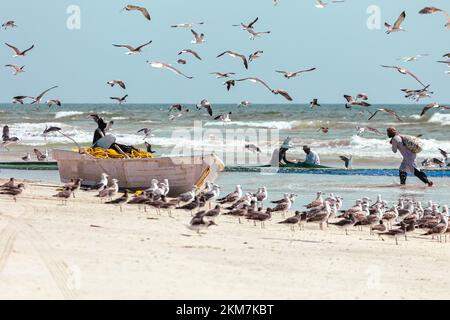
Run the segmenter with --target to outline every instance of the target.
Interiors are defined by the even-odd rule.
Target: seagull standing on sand
[[[43,154],[41,151],[35,148],[34,150],[33,148],[33,151],[35,154],[38,161],[42,161],[47,160],[48,157],[47,154]],[[47,153],[47,149],[46,152]]]
[[[245,69],[248,69],[248,63],[247,59],[244,55],[228,50],[218,55],[217,58],[224,56],[226,54],[234,58],[240,58],[243,62]]]
[[[24,161],[29,161],[31,160],[31,156],[29,152],[26,152],[28,153],[24,156],[20,158]]]
[[[128,5],[122,9],[122,11],[126,10],[127,11],[137,11],[141,12],[144,17],[148,20],[150,21],[151,19],[150,15],[148,11],[145,7],[142,7],[134,5]]]
[[[150,41],[146,43],[137,47],[133,47],[129,45],[121,45],[113,44],[114,47],[122,47],[128,49],[128,51],[124,54],[129,55],[134,55],[142,52],[142,49],[146,46],[152,43],[152,41]]]
[[[386,33],[389,34],[394,32],[405,31],[401,26],[401,25],[404,21],[406,17],[406,13],[404,10],[400,15],[395,22],[393,26],[392,26],[386,22],[385,21],[385,26],[387,29]]]
[[[145,61],[149,64],[154,68],[165,69],[169,70],[188,79],[193,79],[193,77],[192,76],[188,76],[183,73],[174,67],[169,64],[164,63],[160,62],[155,62]]]
[[[12,49],[15,53],[16,54],[12,57],[22,57],[26,56],[27,53],[34,48],[34,45],[33,45],[27,49],[23,51],[19,50],[18,48],[7,43],[5,43],[6,45]]]
[[[121,80],[111,80],[106,83],[112,87],[114,87],[116,85],[120,86],[121,88],[125,90],[126,88],[125,82]]]
[[[13,75],[17,75],[21,73],[25,72],[24,69],[25,66],[22,66],[20,67],[16,65],[12,64],[8,64],[6,65],[5,66],[5,67],[9,67],[13,69]]]

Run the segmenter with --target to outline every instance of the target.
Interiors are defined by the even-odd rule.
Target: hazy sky
[[[66,102],[110,102],[109,97],[123,95],[123,90],[106,86],[106,80],[122,79],[127,82],[128,103],[154,103],[197,102],[204,98],[216,103],[236,103],[245,99],[257,103],[283,103],[287,101],[252,83],[240,83],[228,93],[220,81],[207,73],[215,71],[232,71],[238,73],[238,77],[259,76],[275,88],[283,88],[289,91],[296,103],[306,103],[316,96],[322,102],[343,102],[342,94],[368,93],[373,103],[407,103],[399,89],[420,87],[414,80],[395,71],[381,68],[379,64],[406,65],[426,83],[431,83],[435,101],[450,103],[450,76],[443,73],[449,68],[435,62],[450,50],[450,31],[444,28],[445,20],[442,15],[419,15],[418,10],[427,5],[434,5],[450,11],[450,3],[446,1],[396,0],[349,0],[341,4],[331,4],[325,9],[315,9],[314,0],[280,0],[279,6],[274,6],[271,0],[184,0],[134,1],[130,3],[147,7],[152,17],[151,23],[137,12],[119,12],[128,2],[100,0],[41,0],[37,1],[21,0],[7,1],[0,2],[0,20],[4,21],[14,19],[19,27],[0,31],[1,40],[24,49],[35,43],[35,48],[24,58],[12,58],[12,51],[2,44],[0,58],[2,65],[9,63],[26,65],[26,73],[15,78],[6,67],[0,73],[1,88],[0,101],[9,102],[14,95],[36,95],[53,84],[61,86],[45,98],[59,98]],[[406,10],[405,32],[386,35],[384,30],[369,30],[365,23],[370,15],[366,12],[369,5],[378,5],[381,9],[381,21],[394,22],[402,10]],[[240,61],[227,56],[217,59],[216,55],[228,49],[248,55],[257,50],[264,50],[263,57],[251,63],[247,72]],[[170,24],[204,21],[204,25],[193,29],[205,33],[207,42],[201,45],[191,44],[192,36],[189,29],[172,29]],[[259,16],[255,29],[259,31],[271,30],[273,34],[251,41],[248,33],[230,25],[241,22],[248,22]],[[145,63],[146,59],[170,63],[196,78],[188,80],[165,70],[154,69]],[[81,10],[81,30],[69,30],[65,24],[69,16],[66,12],[68,5],[78,5]],[[112,43],[139,45],[150,40],[154,42],[140,55],[126,57],[124,48],[113,48]],[[276,69],[297,70],[315,66],[319,70],[288,81],[273,71]],[[189,64],[184,66],[176,64],[177,54],[183,48],[193,48],[203,57],[203,62],[184,55]],[[431,55],[416,62],[402,63],[398,58],[422,53]]]

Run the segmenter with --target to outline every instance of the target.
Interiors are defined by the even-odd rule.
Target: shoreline
[[[202,237],[185,228],[191,217],[189,213],[176,212],[171,219],[165,211],[160,215],[153,211],[143,212],[132,206],[125,206],[122,214],[117,206],[102,204],[89,192],[78,192],[75,199],[69,199],[67,207],[51,196],[59,184],[27,183],[27,188],[16,203],[0,195],[0,299],[22,298],[27,299],[134,299],[285,299],[444,299],[449,298],[450,286],[446,269],[450,254],[447,243],[439,243],[421,235],[421,230],[409,236],[409,241],[400,240],[397,247],[394,240],[387,238],[383,242],[367,232],[351,231],[349,237],[342,231],[331,227],[321,232],[316,224],[307,224],[304,231],[291,232],[288,227],[276,224],[282,217],[276,214],[264,229],[245,221],[241,224],[231,217],[221,216],[217,219],[218,226],[212,226]]]

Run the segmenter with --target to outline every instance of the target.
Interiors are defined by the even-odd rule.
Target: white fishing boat
[[[111,178],[115,178],[119,180],[119,187],[133,190],[149,188],[153,178],[161,181],[168,179],[170,187],[170,196],[176,196],[192,189],[194,184],[201,189],[206,181],[213,182],[218,176],[219,172],[224,171],[224,165],[220,158],[213,154],[201,156],[182,156],[138,159],[108,159],[96,158],[88,154],[80,154],[76,152],[57,149],[53,151],[53,158],[57,161],[60,178],[63,183],[67,183],[73,178],[79,178],[83,179],[83,185],[95,185],[100,179],[101,173],[106,173]]]

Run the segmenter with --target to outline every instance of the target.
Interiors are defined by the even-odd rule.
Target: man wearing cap
[[[419,179],[430,187],[433,187],[433,182],[429,180],[426,174],[422,170],[417,169],[416,160],[416,154],[411,151],[404,145],[402,137],[395,128],[392,127],[387,129],[387,135],[391,140],[392,150],[395,154],[398,150],[403,158],[403,160],[400,166],[399,171],[400,183],[405,186],[408,173],[414,174]]]
[[[309,146],[305,145],[304,147],[303,145],[303,150],[306,154],[306,158],[305,159],[304,164],[313,165],[320,165],[320,159],[317,153],[311,150],[311,149]]]

